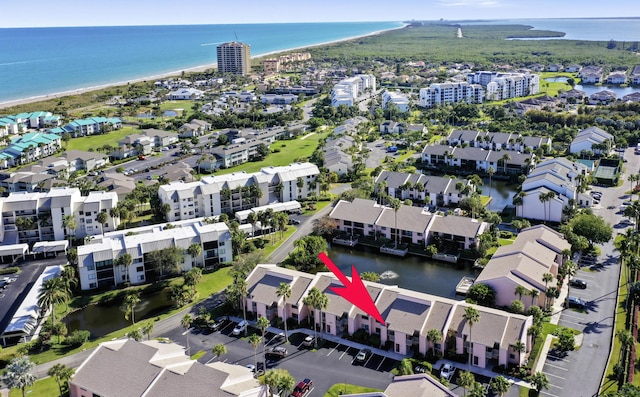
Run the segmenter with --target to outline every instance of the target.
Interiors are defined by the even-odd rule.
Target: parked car
[[[367,348],[360,350],[360,352],[356,355],[355,360],[357,362],[362,362],[366,361],[366,360],[371,353],[371,350]]]
[[[580,298],[576,297],[568,296],[567,300],[569,307],[577,308],[580,309],[584,309],[586,306],[586,302]]]
[[[307,336],[302,343],[303,346],[308,347],[313,347],[315,344],[315,337],[313,336]]]
[[[418,365],[414,367],[414,373],[418,374],[421,373],[427,373],[427,368],[424,366]]]
[[[280,346],[278,347],[271,348],[264,354],[268,357],[272,357],[280,359],[285,357],[289,354],[286,348]]]
[[[296,397],[302,397],[306,395],[311,389],[313,385],[313,381],[309,378],[305,378],[305,379],[297,384],[292,393],[291,396]]]
[[[449,381],[451,380],[455,371],[455,367],[454,367],[449,363],[445,363],[441,368],[440,373],[440,377],[445,379]]]
[[[570,285],[570,286],[582,289],[586,289],[587,287],[587,282],[583,280],[579,279],[571,279],[569,283]]]
[[[291,225],[300,225],[301,223],[301,221],[296,219],[289,219],[288,223]]]
[[[247,329],[248,323],[247,321],[243,320],[241,322],[237,324],[233,331],[232,330],[233,335],[239,335]]]

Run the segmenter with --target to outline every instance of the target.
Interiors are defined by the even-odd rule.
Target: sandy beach
[[[14,100],[4,102],[0,102],[0,109],[6,108],[19,105],[60,98],[73,95],[77,95],[110,87],[122,86],[128,84],[146,81],[162,79],[179,76],[183,72],[187,73],[202,72],[208,69],[217,69],[217,63],[213,63],[154,75],[123,81],[101,85],[82,88],[44,95],[36,96]],[[254,54],[250,59],[258,59],[281,53],[296,51],[328,45],[377,35],[382,33],[405,28],[407,25],[405,24],[396,28],[376,31],[366,34],[305,46],[285,49],[261,54]]]

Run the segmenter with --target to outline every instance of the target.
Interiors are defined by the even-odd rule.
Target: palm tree
[[[519,286],[516,286],[514,293],[519,296],[519,300],[522,301],[522,295],[527,294],[528,290],[523,286],[521,285],[517,285]]]
[[[315,311],[319,309],[320,313],[319,317],[314,315],[313,327],[314,333],[314,340],[317,347],[316,328],[316,321],[318,321],[320,325],[321,333],[322,331],[322,322],[321,317],[322,309],[326,308],[328,304],[328,299],[327,295],[323,293],[317,288],[313,287],[309,292],[307,296],[303,300],[303,304],[311,308]]]
[[[105,223],[107,223],[109,216],[106,211],[101,211],[96,215],[96,219],[95,217],[96,222],[100,224],[100,229],[102,232]]]
[[[394,209],[395,223],[395,227],[394,225],[396,237],[395,240],[395,247],[393,248],[397,248],[398,244],[398,240],[399,232],[397,226],[397,213],[400,208],[401,208],[402,204],[402,203],[399,199],[395,198],[391,198],[390,200],[389,198],[389,206]]]
[[[193,322],[193,319],[190,314],[186,314],[182,317],[181,321],[181,325],[184,329],[185,327],[186,342],[187,346],[186,351],[188,352],[190,351],[189,340],[189,330]]]
[[[576,264],[572,261],[571,260],[567,260],[563,265],[565,276],[567,279],[567,295],[570,296],[570,281],[573,276],[577,273],[578,268]]]
[[[551,200],[551,197],[547,194],[551,192],[546,192],[548,193],[540,193],[539,196],[539,201],[543,204],[544,218],[545,224],[547,220],[547,212],[545,203]]]
[[[26,387],[32,386],[36,382],[36,377],[30,372],[34,369],[35,365],[27,356],[23,356],[12,359],[10,363],[8,364],[2,377],[2,382],[10,389],[19,388],[22,392],[22,397],[27,396],[25,391]]]
[[[492,177],[495,173],[495,170],[491,165],[487,171],[487,173],[489,177],[489,196],[491,196],[492,186]]]
[[[248,293],[248,286],[247,282],[244,278],[240,277],[236,279],[236,287],[240,296],[243,313],[243,318],[246,324],[246,301]],[[244,335],[247,336],[247,326],[244,330]]]
[[[526,345],[521,341],[519,340],[515,342],[513,346],[512,346],[515,351],[519,353],[519,362],[521,362],[520,357],[521,354],[525,352],[526,348]]]
[[[47,308],[50,310],[52,321],[51,325],[55,324],[55,309],[54,305],[64,302],[66,295],[63,284],[60,282],[60,278],[55,277],[45,281],[41,286],[38,297],[38,305],[42,308]]]
[[[471,359],[473,351],[472,334],[472,329],[473,325],[479,321],[480,315],[477,309],[476,310],[473,306],[469,306],[465,308],[463,316],[464,320],[468,323],[469,327],[469,355],[468,368],[470,368],[471,363]]]
[[[75,372],[75,369],[66,367],[66,365],[62,364],[56,364],[50,368],[47,374],[55,379],[57,384],[59,388],[60,394],[61,397],[63,396],[63,387],[73,376]]]
[[[260,317],[257,322],[256,325],[258,329],[260,329],[262,334],[263,348],[264,369],[266,370],[266,337],[265,339],[266,330],[270,325],[270,321],[265,317]]]
[[[62,291],[64,295],[65,309],[65,315],[68,310],[68,302],[70,298],[73,294],[73,291],[77,285],[78,281],[76,276],[76,272],[75,267],[69,266],[65,266],[60,275],[60,281]]]
[[[473,374],[469,371],[467,370],[468,371],[463,371],[459,376],[459,380],[458,382],[459,386],[463,387],[463,395],[466,396],[467,388],[470,388],[475,382],[475,378]]]
[[[621,353],[619,357],[619,363],[624,366],[623,364],[628,356],[628,352],[630,348],[634,343],[634,338],[632,332],[625,329],[621,329],[616,332],[616,336],[619,340],[621,344]]]
[[[288,338],[287,321],[288,318],[287,313],[287,299],[291,297],[292,291],[290,284],[283,282],[281,282],[276,292],[277,298],[282,298],[283,304],[283,319],[285,331],[285,340],[288,345],[289,342]]]
[[[195,258],[196,266],[198,265],[198,261],[197,260],[202,252],[202,247],[201,245],[197,243],[193,243],[187,248],[187,252],[194,260]]]
[[[257,349],[261,341],[261,337],[256,334],[251,334],[248,339],[248,343],[250,343],[254,349],[254,366],[257,372]]]
[[[634,188],[633,183],[640,180],[640,174],[629,174],[628,179],[628,180],[630,183],[630,201],[633,201]]]
[[[133,324],[135,324],[135,306],[141,301],[139,291],[133,291],[128,293],[125,297],[123,306],[125,310],[125,319],[128,320],[130,316]]]
[[[256,213],[254,212],[250,212],[247,216],[247,222],[251,224],[252,226],[252,236],[255,236],[255,228],[256,224],[258,221],[258,217]]]
[[[435,344],[441,341],[442,341],[443,337],[442,333],[437,329],[434,328],[429,330],[426,337],[427,341],[431,343],[432,347],[432,355],[435,356]]]
[[[542,276],[542,280],[545,284],[545,291],[547,288],[547,286],[549,282],[553,281],[554,277],[553,274],[549,273],[544,273]]]
[[[133,258],[130,254],[125,252],[124,254],[117,258],[115,262],[116,266],[119,266],[124,267],[125,271],[125,282],[129,282],[129,268],[133,263]]]
[[[62,219],[62,225],[65,230],[67,230],[68,236],[68,237],[71,244],[71,236],[75,234],[75,230],[77,226],[77,223],[73,214],[67,214],[69,215],[64,215]]]
[[[538,396],[539,395],[543,388],[548,389],[550,385],[550,383],[547,377],[544,373],[540,372],[538,372],[531,376],[531,381],[530,381],[532,385],[537,392]]]
[[[528,292],[529,296],[531,296],[531,304],[532,306],[536,303],[535,302],[539,295],[539,290],[534,287]]]
[[[149,321],[143,325],[141,329],[143,334],[147,336],[147,340],[150,340],[150,337],[153,332],[154,326],[154,325],[153,321]]]
[[[509,391],[511,384],[504,376],[498,375],[490,381],[490,387],[497,395],[501,397],[505,395]]]
[[[226,346],[223,344],[217,344],[212,347],[212,352],[219,361],[219,356],[226,354],[227,352]]]
[[[501,158],[500,160],[502,161],[503,165],[503,171],[506,175],[507,171],[507,162],[512,159],[509,153],[505,153]]]

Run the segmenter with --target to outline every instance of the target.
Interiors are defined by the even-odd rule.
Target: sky
[[[239,1],[217,0],[45,0],[7,0],[2,6],[3,17],[0,27],[98,26],[144,25],[219,24],[256,23],[381,21],[436,20],[539,18],[615,17],[640,17],[640,0],[611,0],[604,2],[600,0],[395,0],[243,0]]]

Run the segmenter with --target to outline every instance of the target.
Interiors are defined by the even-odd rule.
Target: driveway
[[[596,261],[601,267],[584,266],[579,269],[574,278],[585,280],[589,286],[585,289],[570,288],[570,295],[583,299],[587,304],[586,310],[563,309],[558,324],[579,330],[583,333],[582,345],[579,349],[563,355],[550,351],[544,364],[543,369],[551,384],[550,388],[541,392],[543,396],[557,397],[569,395],[576,396],[591,396],[598,395],[612,345],[614,318],[619,278],[621,269],[618,263],[618,253],[614,251],[613,240],[600,246],[601,254]],[[593,190],[601,191],[603,195],[599,205],[593,207],[594,214],[601,216],[610,224],[614,226],[614,239],[617,233],[623,233],[625,227],[619,224],[623,217],[618,213],[620,204],[629,198],[624,192],[631,187],[626,180],[628,173],[624,173],[624,183],[619,187],[594,187]],[[626,156],[629,163],[625,163],[626,169],[633,173],[637,172],[640,165],[640,156],[633,155],[633,149],[627,149]],[[604,379],[605,389],[608,382]]]

